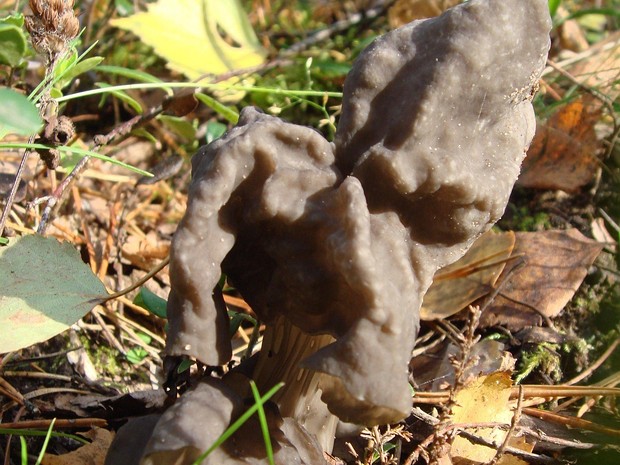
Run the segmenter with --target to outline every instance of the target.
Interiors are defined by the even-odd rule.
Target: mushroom
[[[531,101],[548,52],[550,21],[546,0],[470,0],[433,19],[417,21],[381,36],[359,56],[345,82],[342,114],[333,145],[316,132],[245,107],[235,128],[194,155],[188,207],[173,240],[170,270],[172,289],[168,303],[169,329],[166,353],[173,356],[191,356],[207,365],[225,365],[231,358],[227,316],[217,284],[223,271],[267,326],[262,347],[254,366],[245,368],[263,392],[282,380],[286,385],[275,397],[270,428],[276,451],[276,463],[320,463],[316,450],[331,451],[337,420],[368,426],[401,421],[412,409],[407,369],[419,325],[419,308],[436,270],[460,258],[477,237],[489,229],[502,214],[536,126]],[[143,464],[189,463],[214,440],[214,434],[236,418],[248,390],[235,370],[221,380],[208,379],[180,398],[161,418],[144,453]],[[265,463],[262,442],[247,438],[258,450],[229,446],[205,463]]]

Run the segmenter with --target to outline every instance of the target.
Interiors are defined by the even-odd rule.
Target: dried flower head
[[[74,0],[29,0],[29,5],[33,14],[25,17],[25,24],[27,29],[31,36],[32,44],[36,50],[47,55],[51,58],[59,54],[66,49],[68,42],[74,38],[79,33],[79,21],[74,12]]]

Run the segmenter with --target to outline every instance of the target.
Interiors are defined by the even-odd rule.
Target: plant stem
[[[15,176],[15,179],[12,185],[11,190],[6,200],[6,203],[1,215],[0,220],[0,238],[4,231],[5,224],[12,207],[25,167],[29,157],[32,152],[31,150],[26,150],[23,155],[19,166]],[[34,136],[30,136],[29,143],[33,143],[34,139]]]
[[[78,98],[124,90],[150,89],[173,88],[201,88],[215,90],[233,90],[268,94],[306,97],[311,96],[320,97],[324,96],[338,98],[342,98],[342,93],[338,92],[303,90],[292,90],[236,85],[200,83],[161,82],[163,83],[142,83],[121,85],[89,90],[75,93],[57,98],[56,101],[59,103]]]

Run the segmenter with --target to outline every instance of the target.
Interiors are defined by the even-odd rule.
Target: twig
[[[540,398],[540,402],[545,402],[557,398],[579,396],[579,397],[601,395],[620,396],[620,388],[615,388],[592,386],[568,386],[560,385],[556,386],[548,385],[523,385],[523,393],[524,399]],[[426,392],[417,392],[413,398],[414,403],[436,405],[444,403],[449,399],[449,391]],[[511,399],[516,399],[519,395],[519,387],[513,387],[511,393]]]
[[[578,428],[586,430],[605,434],[613,436],[620,437],[620,430],[606,427],[577,417],[570,417],[547,411],[531,408],[524,408],[523,412],[527,414],[541,419],[547,421],[564,425],[573,428]]]
[[[35,357],[22,358],[14,360],[7,355],[0,364],[0,369],[6,365],[11,365],[29,363],[61,356],[64,356],[70,352],[78,350],[83,349],[83,346],[78,346],[61,351],[43,355]]]
[[[91,157],[85,155],[75,166],[71,172],[67,175],[49,197],[46,205],[42,214],[37,233],[44,234],[47,228],[48,223],[52,213],[64,195],[66,191],[77,177],[86,167]],[[153,119],[164,110],[161,104],[145,114],[135,116],[126,122],[121,124],[105,135],[96,136],[94,139],[94,145],[91,151],[96,152],[103,146],[108,144],[118,137],[122,137],[127,135],[136,127],[144,124]]]
[[[496,465],[502,457],[509,446],[509,442],[513,436],[521,417],[522,408],[523,392],[523,386],[519,385],[519,395],[513,416],[511,422],[510,426],[502,443],[497,450],[495,455],[488,465]]]
[[[521,433],[538,441],[556,445],[563,447],[567,447],[579,449],[589,449],[594,447],[595,443],[588,443],[575,440],[565,439],[548,435],[544,432],[538,429],[535,430],[527,427],[520,426],[519,429]]]
[[[103,427],[107,426],[107,422],[105,419],[97,418],[80,418],[78,419],[56,419],[54,426],[55,429],[67,429],[82,428]],[[25,421],[20,421],[8,423],[2,423],[0,427],[7,429],[48,429],[52,421],[53,420],[23,420]]]
[[[462,436],[473,443],[494,449],[498,449],[498,445],[495,443],[477,435],[468,432],[467,429],[491,428],[509,429],[511,427],[507,424],[494,422],[480,422],[482,423],[460,424],[455,424],[449,425],[432,434],[419,444],[413,452],[409,456],[403,465],[413,465],[421,455],[425,455],[424,450],[430,446],[436,440],[438,435],[446,435],[446,433],[451,432],[455,435]],[[528,461],[528,463],[556,463],[555,459],[537,454],[530,453],[510,446],[506,446],[505,452]]]
[[[3,395],[11,399],[21,406],[25,405],[25,400],[21,393],[16,389],[9,383],[0,376],[0,390]]]
[[[594,46],[584,51],[562,61],[554,63],[556,66],[562,68],[567,66],[578,62],[588,58],[598,53],[604,52],[612,49],[620,45],[620,39],[608,42],[599,47],[598,46]],[[548,66],[543,71],[541,75],[543,77],[553,72],[555,69],[554,67]]]
[[[62,381],[71,382],[72,381],[72,377],[64,375],[43,372],[29,371],[4,371],[2,376],[9,377],[34,378],[41,379],[50,379]]]
[[[112,346],[122,354],[126,355],[127,352],[120,341],[115,337],[105,323],[97,307],[90,313],[95,319],[102,331],[105,338],[111,346]]]
[[[16,173],[14,181],[12,185],[11,190],[6,200],[6,203],[2,212],[0,219],[0,238],[4,231],[5,224],[10,212],[17,193],[22,176],[27,162],[29,157],[32,152],[31,150],[26,150],[23,155]],[[29,143],[34,143],[34,136],[30,136]]]
[[[393,0],[380,1],[370,8],[353,14],[347,18],[333,23],[327,27],[315,32],[305,39],[297,42],[293,45],[280,53],[280,56],[287,57],[295,55],[306,49],[316,43],[326,40],[334,34],[346,30],[355,25],[360,23],[365,20],[372,20],[379,16],[389,7]]]
[[[616,232],[620,234],[620,227],[607,213],[601,208],[598,209],[599,212],[608,223],[613,227]]]
[[[125,295],[141,286],[149,280],[158,273],[169,264],[170,258],[169,256],[152,269],[143,277],[128,287],[117,292],[110,294],[102,299],[97,299],[102,303],[116,298]]]
[[[165,340],[160,336],[156,334],[132,320],[118,313],[112,311],[108,309],[104,306],[101,306],[106,316],[112,320],[117,320],[142,332],[146,334],[161,345],[162,347],[165,346]],[[159,354],[157,354],[156,358],[159,358]],[[119,327],[123,325],[117,324]]]

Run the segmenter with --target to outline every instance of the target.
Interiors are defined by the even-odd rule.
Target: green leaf
[[[266,453],[269,465],[275,465],[272,445],[270,437],[268,425],[266,416],[257,386],[253,380],[251,380],[250,384],[252,392],[257,407],[257,413],[264,441]]]
[[[194,363],[192,360],[188,359],[183,359],[177,368],[177,372],[178,374],[182,373],[190,368]]]
[[[39,132],[43,123],[36,107],[28,98],[8,88],[0,88],[0,102],[3,102],[0,106],[0,132],[4,131],[21,135],[31,135]]]
[[[148,352],[143,348],[138,346],[129,350],[126,354],[126,358],[130,363],[134,364],[138,364],[144,360],[148,356]]]
[[[22,60],[27,49],[27,41],[23,30],[21,26],[14,23],[18,22],[14,16],[0,20],[0,64],[7,65],[13,67],[17,66]]]
[[[110,94],[122,101],[132,108],[136,113],[141,114],[143,113],[143,109],[139,102],[138,102],[127,94],[126,92],[122,91],[117,91],[111,90]],[[96,83],[97,86],[103,88],[112,87],[108,84],[104,83]],[[102,108],[105,98],[102,98],[100,105]]]
[[[166,115],[161,115],[157,118],[171,131],[179,136],[185,140],[185,142],[190,142],[196,140],[196,129],[191,123],[184,119],[184,118]]]
[[[110,157],[93,151],[87,150],[72,146],[57,146],[56,149],[61,153],[70,153],[77,154],[83,157],[88,156],[102,160],[125,168],[143,176],[153,177],[153,174]],[[43,144],[33,143],[23,143],[19,142],[15,143],[11,142],[0,142],[0,148],[16,148],[39,149],[49,149],[50,147]]]
[[[16,14],[14,14],[0,19],[0,23],[4,23],[13,25],[20,28],[23,28],[24,24],[24,15],[20,13]]]
[[[129,17],[112,20],[111,24],[129,31],[137,35],[159,55],[166,59],[170,68],[184,74],[191,79],[196,79],[206,74],[218,75],[233,70],[257,66],[263,62],[266,54],[260,45],[239,0],[161,0],[147,5],[148,12],[141,12]]]
[[[128,16],[128,15],[133,13],[134,11],[134,7],[131,1],[127,0],[115,0],[115,7],[117,12],[122,16]]]
[[[167,301],[158,296],[146,288],[142,287],[137,295],[134,299],[133,303],[147,310],[157,316],[166,320],[167,316]]]
[[[49,441],[52,435],[54,425],[56,421],[55,417],[51,422],[44,440],[44,442],[39,454],[35,463],[35,465],[40,465],[43,460],[46,451],[49,443]]]
[[[120,76],[140,82],[162,83],[163,81],[149,73],[140,70],[136,70],[118,66],[108,65],[100,65],[96,67],[96,71]]]
[[[550,15],[553,18],[558,8],[561,3],[561,0],[548,0]]]
[[[71,81],[80,75],[89,71],[94,68],[102,62],[104,58],[97,56],[95,57],[88,58],[74,64],[72,63],[69,64],[70,68],[63,71],[62,78],[55,83],[55,87],[58,89],[62,89],[71,83]]]
[[[251,323],[251,324],[255,326],[259,323],[253,317],[247,314],[239,312],[232,311],[228,311],[228,315],[230,319],[229,328],[229,332],[231,336],[235,334],[243,321],[247,321]]]
[[[221,137],[227,130],[227,126],[223,124],[216,121],[212,121],[208,123],[207,122],[206,133],[205,137],[207,144]]]
[[[210,96],[206,94],[198,92],[195,95],[197,99],[212,109],[233,124],[237,123],[239,118],[239,114],[234,110],[227,106],[221,103],[217,100]]]
[[[10,240],[9,245],[0,249],[0,287],[2,291],[0,299],[0,354],[21,349],[36,343],[44,341],[64,331],[86,314],[102,299],[107,296],[105,287],[81,259],[79,254],[69,243],[61,243],[55,239],[34,235]]]
[[[330,59],[326,60],[314,60],[312,64],[311,70],[320,76],[329,78],[340,77],[345,76],[351,69],[351,65],[347,63],[343,63]]]

